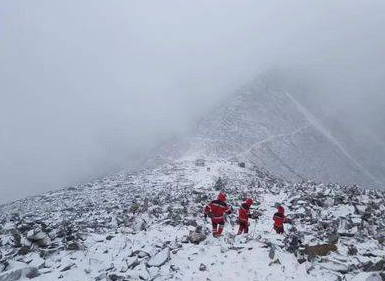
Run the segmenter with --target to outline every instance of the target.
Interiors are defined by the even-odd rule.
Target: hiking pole
[[[255,238],[255,234],[256,230],[257,220],[254,220],[254,225],[252,235],[253,240]]]
[[[253,213],[252,217],[254,221],[254,225],[252,235],[253,240],[255,237],[256,228],[258,219],[259,219],[259,215],[256,210]]]

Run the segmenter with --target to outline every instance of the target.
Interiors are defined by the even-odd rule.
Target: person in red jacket
[[[241,207],[239,210],[238,222],[239,224],[239,229],[237,234],[240,235],[243,233],[247,234],[249,230],[249,226],[250,224],[248,220],[251,216],[250,212],[250,208],[253,203],[253,199],[249,198],[243,203],[242,203]]]
[[[225,217],[224,219],[225,214],[229,214],[232,212],[232,208],[226,203],[227,197],[227,196],[224,192],[220,192],[218,196],[218,199],[213,201],[206,206],[204,212],[205,217],[209,216],[211,218],[212,224],[212,232],[214,237],[218,237],[222,234],[224,227],[225,221]]]
[[[274,230],[275,230],[277,234],[283,234],[284,232],[284,222],[285,224],[287,220],[285,214],[284,215],[285,211],[284,209],[281,205],[280,207],[279,205],[278,210],[274,215],[273,217],[274,223]]]

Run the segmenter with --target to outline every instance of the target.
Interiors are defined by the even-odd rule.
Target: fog
[[[385,87],[385,4],[384,0],[362,1],[355,0],[329,1],[257,1],[253,0],[157,1],[136,0],[120,1],[44,1],[4,0],[0,6],[0,203],[86,181],[93,178],[136,166],[138,159],[169,138],[186,134],[197,118],[239,87],[257,75],[266,71],[278,73],[293,85],[307,89],[298,94],[303,102],[322,117],[343,118],[348,128],[356,132],[375,132],[381,141],[385,141],[384,91]]]

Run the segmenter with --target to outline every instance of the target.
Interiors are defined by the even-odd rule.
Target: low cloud
[[[358,108],[359,113],[368,116],[373,127],[379,128],[385,122],[382,110],[384,104],[385,44],[385,5],[383,1],[290,1],[232,1],[228,0],[196,1],[78,1],[40,1],[38,6],[32,2],[14,0],[0,6],[0,174],[1,202],[6,202],[29,195],[78,183],[99,176],[135,166],[137,159],[161,142],[172,136],[185,134],[197,118],[237,88],[258,74],[273,69],[286,74],[292,83],[303,84],[313,91],[301,99],[315,110],[332,115]],[[361,128],[366,124],[351,122],[354,129]],[[378,136],[385,139],[379,129]],[[319,108],[320,100],[324,106]]]

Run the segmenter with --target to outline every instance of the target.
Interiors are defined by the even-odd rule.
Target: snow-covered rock
[[[17,281],[23,278],[31,279],[39,276],[40,275],[38,271],[35,267],[27,267],[23,268],[20,268],[11,270],[0,274],[0,281]]]
[[[188,237],[189,241],[194,244],[198,244],[205,240],[206,239],[206,235],[202,233],[195,232],[191,232],[189,236]]]
[[[50,237],[45,233],[42,231],[38,229],[36,230],[30,230],[27,234],[27,239],[28,239],[32,242],[38,243],[37,244],[41,247],[45,247],[49,245],[51,241]]]
[[[40,274],[38,281],[62,280],[67,281],[79,280],[88,281],[113,279],[132,280],[142,279],[147,280],[281,280],[283,276],[288,279],[301,281],[352,280],[358,275],[364,281],[373,274],[381,276],[383,268],[382,259],[385,245],[379,242],[385,230],[385,219],[381,214],[385,199],[384,193],[376,191],[331,184],[326,185],[307,181],[296,183],[288,182],[248,163],[242,169],[236,162],[205,159],[205,167],[196,166],[195,161],[185,160],[139,171],[119,174],[99,179],[72,189],[64,189],[14,202],[0,207],[0,221],[3,225],[0,236],[0,276],[17,275],[26,267],[36,268]],[[235,208],[234,213],[228,216],[223,237],[216,239],[211,236],[211,223],[203,219],[202,212],[206,204],[217,197],[218,188],[228,193],[228,203]],[[235,222],[238,207],[247,196],[254,198],[258,219],[251,219],[249,235],[235,236],[238,226]],[[272,232],[272,219],[277,203],[285,207],[291,222],[285,226],[287,234],[283,237]],[[338,243],[338,251],[327,249],[318,257],[318,253],[309,253],[309,246],[324,245],[331,242]],[[37,242],[47,238],[50,242],[41,247]]]
[[[159,267],[164,265],[170,258],[170,252],[169,248],[164,248],[166,249],[161,250],[150,259],[147,264],[150,267]]]

